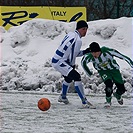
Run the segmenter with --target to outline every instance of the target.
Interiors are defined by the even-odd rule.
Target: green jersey
[[[124,55],[117,51],[117,50],[106,47],[101,47],[101,53],[99,57],[98,58],[92,57],[94,56],[90,53],[87,54],[82,58],[81,63],[82,66],[85,71],[89,76],[92,75],[91,71],[90,71],[88,66],[86,65],[90,62],[92,62],[94,67],[97,71],[104,70],[108,70],[119,69],[119,66],[115,59],[113,58],[114,56],[124,60],[133,68],[133,61],[128,57]]]

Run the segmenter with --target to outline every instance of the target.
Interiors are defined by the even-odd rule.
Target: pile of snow
[[[54,20],[36,19],[28,21],[21,25],[20,26],[12,27],[7,31],[2,27],[0,27],[1,39],[0,37],[1,53],[1,65],[0,63],[1,75],[0,85],[1,90],[9,90],[7,91],[15,90],[22,91],[26,90],[33,91],[38,91],[42,92],[46,91],[51,92],[60,92],[61,88],[61,83],[63,79],[59,72],[56,71],[51,65],[51,59],[56,49],[59,45],[65,35],[69,32],[75,30],[76,22],[67,23]],[[87,22],[89,27],[86,37],[82,38],[83,42],[82,50],[83,49],[87,48],[89,44],[93,41],[97,41],[101,46],[105,46],[117,49],[117,50],[131,58],[133,57],[132,50],[132,18],[127,18],[123,18],[115,19],[110,19]],[[104,85],[101,79],[97,73],[92,66],[90,66],[94,73],[94,76],[89,77],[85,74],[80,64],[81,58],[77,58],[77,71],[79,71],[81,75],[85,90],[86,93],[104,93]],[[132,78],[132,71],[129,65],[124,61],[120,60],[116,58],[121,68],[121,70],[125,83],[126,88],[127,90],[126,95],[130,95],[132,91],[132,85],[133,87]],[[73,83],[69,92],[75,92],[73,89]]]

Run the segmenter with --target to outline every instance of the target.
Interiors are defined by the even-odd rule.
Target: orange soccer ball
[[[51,104],[49,100],[50,99],[45,98],[41,98],[38,102],[38,108],[43,111],[46,111],[50,108]]]

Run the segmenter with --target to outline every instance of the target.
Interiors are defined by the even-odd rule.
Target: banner
[[[5,27],[5,29],[9,29],[12,26],[16,26],[20,25],[25,22],[34,18],[40,18],[44,19],[57,20],[67,22],[69,22],[81,20],[86,20],[86,7],[56,7],[34,6],[35,7],[30,6],[24,7],[26,6],[20,6],[22,7],[16,6],[0,6],[1,11],[0,9],[1,14],[0,23],[1,26]]]

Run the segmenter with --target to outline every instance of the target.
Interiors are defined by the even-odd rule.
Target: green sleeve
[[[126,61],[133,69],[133,61],[127,56],[123,54],[122,54],[118,51],[114,49],[110,49],[110,48],[105,47],[104,46],[103,51],[109,52],[111,55]]]
[[[91,54],[87,54],[84,56],[83,57],[81,61],[81,65],[88,76],[91,76],[92,74],[92,73],[87,65],[90,61],[92,57]]]

